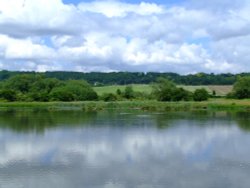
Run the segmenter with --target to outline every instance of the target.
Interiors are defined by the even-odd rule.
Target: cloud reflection
[[[36,135],[33,133],[21,134],[2,129],[0,133],[0,183],[1,187],[43,187],[103,187],[107,188],[120,187],[216,187],[235,187],[237,182],[244,186],[250,183],[247,176],[250,172],[250,162],[248,158],[250,151],[246,149],[250,143],[250,138],[248,134],[243,132],[237,127],[235,122],[230,120],[226,121],[208,119],[202,122],[203,126],[200,127],[201,121],[176,119],[168,129],[158,129],[154,126],[149,125],[145,126],[113,127],[105,124],[101,127],[58,127],[51,130],[45,131],[44,135]],[[132,116],[144,122],[153,122],[154,116],[144,117],[138,117]]]

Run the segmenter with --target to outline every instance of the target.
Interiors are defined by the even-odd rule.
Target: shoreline
[[[146,101],[120,101],[108,102],[100,101],[66,102],[0,102],[0,110],[34,110],[79,110],[89,112],[94,111],[117,110],[136,110],[157,112],[174,111],[190,111],[197,110],[233,111],[250,111],[250,99],[245,100],[223,99],[209,99],[211,100],[200,102],[189,101],[187,102],[183,101],[179,102],[172,102]]]

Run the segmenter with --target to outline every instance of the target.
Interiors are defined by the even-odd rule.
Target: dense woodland
[[[150,72],[146,73],[140,72],[115,72],[107,73],[93,72],[89,73],[73,72],[59,72],[61,71],[53,72],[38,73],[32,72],[12,72],[2,70],[4,71],[0,71],[0,81],[6,80],[12,76],[22,74],[40,75],[46,78],[55,78],[61,80],[85,80],[92,85],[113,85],[142,84],[148,84],[156,81],[158,77],[162,77],[172,81],[177,84],[182,85],[233,85],[238,77],[250,76],[250,73],[232,74],[229,73],[225,74],[216,74],[210,73],[212,74],[201,73],[185,75],[181,75],[174,73],[160,73]]]

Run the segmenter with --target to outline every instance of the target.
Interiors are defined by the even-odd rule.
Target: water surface
[[[20,187],[29,188],[83,188],[164,188],[168,187],[175,188],[236,188],[250,188],[250,117],[250,113],[208,112],[175,112],[162,114],[138,112],[129,113],[117,112],[86,113],[79,111],[50,112],[46,111],[11,111],[5,112],[1,111],[0,116],[0,188],[16,188]]]

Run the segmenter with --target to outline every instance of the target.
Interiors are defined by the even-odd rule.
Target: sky
[[[0,70],[39,71],[39,72],[59,70],[85,72],[97,71],[106,72],[118,71],[161,72],[174,72],[182,74],[187,74],[200,72],[213,73],[237,73],[250,71],[250,0],[150,0],[146,1],[134,0],[99,0],[95,1],[69,0],[0,0]]]

